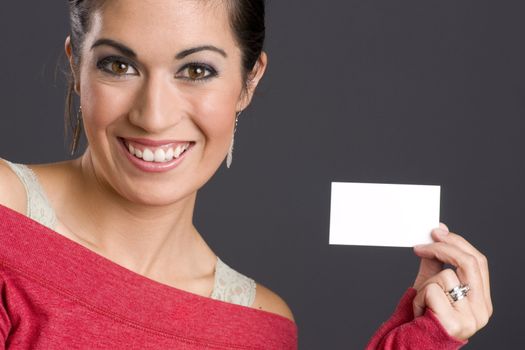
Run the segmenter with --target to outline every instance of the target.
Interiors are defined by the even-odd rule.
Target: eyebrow
[[[114,40],[106,38],[100,38],[91,46],[91,50],[99,46],[105,45],[110,46],[116,49],[126,56],[133,58],[137,58],[137,54],[133,50],[126,46]],[[225,51],[215,46],[211,45],[204,45],[184,50],[178,53],[175,58],[179,60],[184,58],[192,54],[202,51],[211,51],[216,52],[223,56],[223,57],[227,58],[227,55]]]
[[[205,46],[201,46],[184,50],[179,53],[176,55],[176,59],[181,59],[187,56],[195,53],[201,51],[207,51],[205,50],[216,52],[223,56],[225,58],[227,58],[227,55],[225,51],[221,49],[211,45],[203,45]]]

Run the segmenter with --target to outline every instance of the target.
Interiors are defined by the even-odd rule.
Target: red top
[[[156,282],[121,266],[19,213],[0,205],[0,286],[1,290],[0,323],[0,349],[186,349],[297,349],[297,328],[294,322],[277,314],[204,297]]]
[[[297,327],[294,322],[277,314],[204,297],[156,282],[121,266],[19,213],[0,205],[0,349],[186,349],[268,349],[297,350]],[[404,349],[449,350],[456,349],[466,343],[451,339],[430,310],[423,316],[413,320],[411,303],[416,292],[410,288],[402,299],[393,316],[376,332],[366,349]]]

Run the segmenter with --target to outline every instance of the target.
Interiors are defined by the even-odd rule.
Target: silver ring
[[[449,298],[452,304],[453,303],[466,297],[470,289],[470,288],[468,284],[463,284],[457,286],[450,290],[445,292],[446,294]]]

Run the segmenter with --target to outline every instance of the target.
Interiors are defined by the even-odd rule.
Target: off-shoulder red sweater
[[[287,318],[269,312],[212,299],[158,283],[117,264],[25,216],[0,205],[0,349],[61,349],[128,349],[182,349],[186,350],[209,349],[229,350],[282,349],[291,350],[297,348],[297,325]]]
[[[156,282],[123,267],[10,209],[0,205],[0,349],[128,349],[182,349],[187,350],[206,349],[297,350],[297,325],[289,319],[272,313],[203,297]],[[408,290],[393,316],[375,334],[367,349],[457,349],[462,343],[450,338],[430,312],[412,321],[411,301],[416,291]]]

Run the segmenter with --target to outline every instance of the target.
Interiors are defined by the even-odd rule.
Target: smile
[[[129,139],[119,138],[123,154],[139,170],[150,173],[156,173],[169,171],[179,166],[180,163],[183,162],[187,155],[197,143],[193,141],[155,141],[144,139]]]
[[[123,140],[127,150],[132,155],[137,158],[147,162],[164,163],[180,158],[190,147],[192,143],[190,142],[176,143],[172,143],[164,145],[160,145],[155,147],[151,146],[147,146],[133,141]]]

